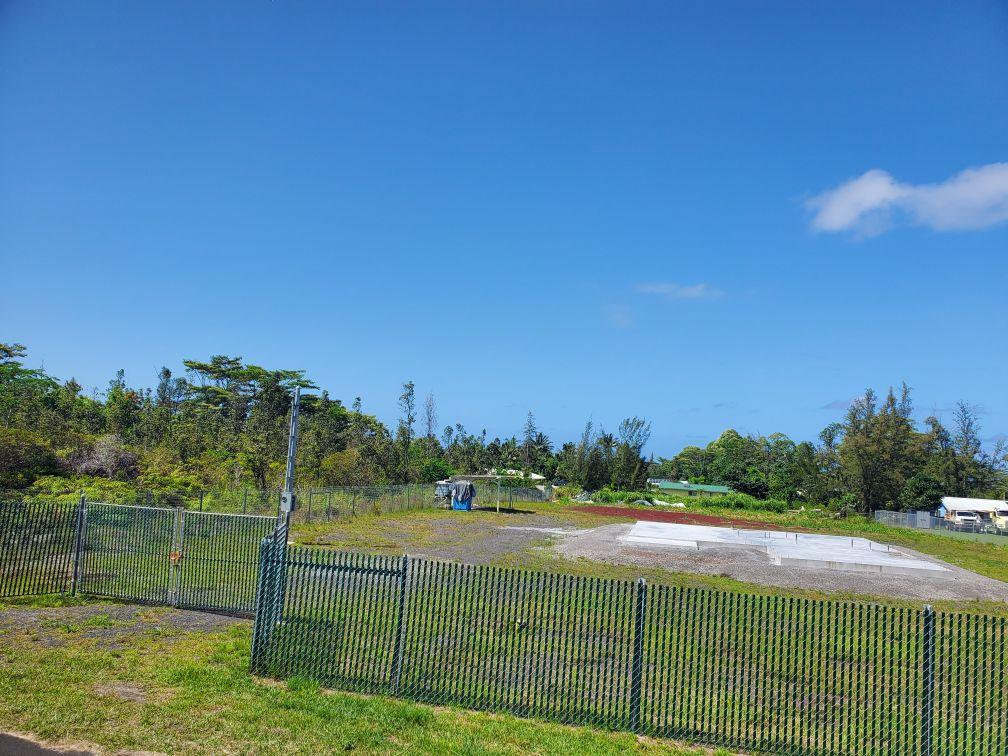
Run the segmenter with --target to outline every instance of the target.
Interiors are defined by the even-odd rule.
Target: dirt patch
[[[137,703],[145,703],[147,699],[147,694],[145,690],[139,686],[134,684],[121,682],[96,684],[93,688],[94,693],[100,696],[110,697]]]
[[[684,524],[749,528],[759,530],[780,531],[784,530],[806,532],[799,528],[790,527],[786,528],[762,522],[736,518],[728,518],[685,511],[658,511],[611,506],[592,505],[573,508],[576,511],[612,517],[632,518],[636,520]]]
[[[4,756],[103,756],[110,753],[95,746],[86,744],[69,744],[51,743],[23,733],[5,732],[0,732],[0,753]],[[127,750],[114,751],[114,756],[166,756],[158,752]]]
[[[596,562],[664,569],[673,572],[713,575],[761,585],[853,594],[887,596],[923,600],[981,600],[1008,601],[1008,584],[982,576],[904,547],[899,550],[916,558],[946,567],[949,571],[926,575],[896,575],[776,565],[769,561],[764,551],[758,547],[714,547],[695,549],[644,545],[622,540],[632,529],[633,524],[616,524],[571,532],[559,537],[553,545],[554,553],[566,559],[588,559]]]
[[[311,539],[302,543],[353,551],[380,552],[396,555],[406,555],[474,564],[488,564],[521,552],[549,538],[550,531],[574,527],[574,520],[559,514],[542,514],[529,511],[520,511],[496,513],[492,510],[475,510],[471,512],[446,512],[426,517],[419,522],[389,519],[376,524],[376,531],[360,538],[350,538],[338,529],[328,532],[313,533]]]
[[[46,608],[10,607],[0,609],[0,635],[28,635],[36,644],[52,647],[73,643],[81,639],[95,640],[102,648],[117,649],[127,647],[137,635],[179,636],[191,632],[212,632],[247,620],[200,612],[109,603],[95,603],[76,606]]]
[[[97,751],[89,747],[77,745],[69,746],[62,746],[45,742],[23,734],[4,732],[0,734],[0,753],[9,756],[48,756],[56,753],[62,756],[96,756]]]

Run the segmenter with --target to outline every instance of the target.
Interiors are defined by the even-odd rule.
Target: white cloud
[[[723,296],[723,292],[705,283],[694,284],[685,286],[667,282],[638,283],[636,289],[639,293],[659,295],[672,300],[687,300],[714,299]]]
[[[614,305],[606,309],[606,314],[611,325],[621,329],[630,327],[633,323],[633,318],[628,308],[621,305]]]
[[[925,226],[937,231],[968,230],[978,229],[1008,221],[1008,163],[993,163],[977,168],[967,169],[941,183],[913,185],[898,182],[887,172],[875,169],[808,200],[805,205],[814,213],[811,223],[813,230],[828,232],[850,231],[862,236],[878,234],[900,222]]]

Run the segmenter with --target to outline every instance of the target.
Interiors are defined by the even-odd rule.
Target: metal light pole
[[[291,516],[296,506],[294,490],[295,480],[295,463],[298,440],[300,387],[296,387],[292,405],[284,486],[281,496],[279,517],[283,519],[285,529],[289,528]]]
[[[287,547],[291,516],[295,508],[294,479],[297,444],[300,388],[296,386],[292,404],[284,487],[280,497],[280,505],[271,545],[267,536],[262,546],[269,546],[268,558],[264,557],[260,565],[260,590],[257,599],[257,615],[256,644],[269,648],[275,628],[282,624],[287,590]],[[260,641],[259,618],[261,614],[263,618]]]

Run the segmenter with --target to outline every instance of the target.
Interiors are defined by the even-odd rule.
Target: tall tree
[[[433,392],[429,392],[425,398],[424,407],[424,416],[426,435],[427,438],[432,440],[436,438],[436,430],[438,419],[436,401]]]
[[[399,404],[402,414],[399,425],[399,443],[401,444],[402,478],[403,482],[409,482],[409,453],[416,419],[415,388],[413,381],[409,381],[403,384],[403,391],[399,398]]]
[[[522,448],[523,462],[523,470],[527,472],[531,470],[531,466],[534,452],[533,444],[537,429],[533,413],[529,410],[525,421],[524,428]]]

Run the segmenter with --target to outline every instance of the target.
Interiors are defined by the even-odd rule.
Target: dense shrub
[[[58,472],[58,460],[49,445],[39,436],[27,430],[0,428],[0,489],[19,489],[30,485],[37,477]]]
[[[67,502],[76,501],[82,490],[88,500],[112,503],[135,503],[136,491],[132,484],[122,481],[115,481],[100,477],[79,475],[71,477],[51,476],[44,476],[37,479],[27,491],[30,496],[39,500]]]
[[[619,491],[606,487],[592,494],[593,502],[605,504],[626,503],[636,501],[640,499],[651,502],[653,498],[653,494],[648,492],[626,491]]]
[[[784,512],[789,509],[789,504],[785,501],[774,499],[760,499],[745,493],[732,493],[722,495],[706,497],[688,497],[683,501],[690,506],[700,506],[705,507],[757,511]]]
[[[682,503],[691,508],[719,508],[740,510],[782,512],[789,510],[788,502],[775,499],[762,499],[743,493],[735,493],[713,496],[685,496],[678,492],[666,491],[617,491],[606,487],[590,495],[593,501],[600,504],[624,504],[642,500],[652,503],[663,503],[667,504]]]

